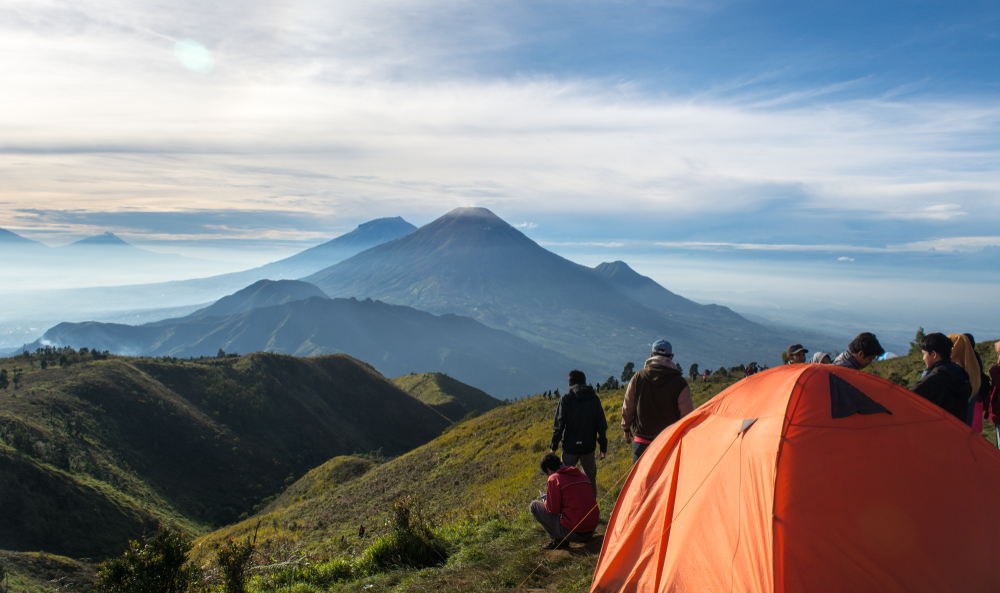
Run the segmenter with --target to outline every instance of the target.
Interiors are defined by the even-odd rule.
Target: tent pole
[[[995,426],[997,438],[997,444],[999,450],[1000,448],[1000,426]]]

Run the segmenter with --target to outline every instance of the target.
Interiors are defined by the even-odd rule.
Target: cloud
[[[528,221],[520,223],[515,224],[511,225],[517,228],[535,229],[538,225],[532,222],[526,222]]]
[[[0,171],[6,187],[0,199],[0,225],[57,224],[59,211],[166,213],[234,212],[273,213],[276,220],[360,221],[376,216],[433,216],[470,202],[536,221],[553,212],[579,218],[623,214],[646,220],[685,221],[677,231],[689,238],[721,221],[724,237],[755,213],[755,228],[780,224],[778,244],[799,242],[786,233],[812,227],[819,241],[839,245],[841,229],[869,222],[901,224],[883,240],[899,244],[919,236],[911,225],[965,223],[939,235],[981,232],[1000,221],[997,201],[1000,106],[978,96],[871,94],[872,76],[788,84],[797,66],[790,62],[771,71],[703,83],[696,92],[649,87],[653,78],[634,79],[627,60],[605,66],[616,78],[577,67],[545,70],[552,41],[543,33],[553,22],[598,34],[653,37],[666,29],[683,35],[685,23],[700,22],[725,8],[676,3],[663,10],[638,2],[631,17],[618,5],[585,2],[575,22],[528,3],[423,2],[412,0],[372,3],[240,3],[145,5],[122,1],[82,1],[69,10],[61,3],[16,1],[0,9],[0,51],[20,58],[0,63],[7,91],[0,98]],[[205,73],[194,72],[177,61],[178,43],[192,50],[186,54]],[[744,233],[741,249],[779,249]],[[832,223],[810,226],[794,216],[809,216]],[[26,221],[20,213],[27,207],[46,213]],[[175,232],[150,229],[135,218],[134,232]],[[650,29],[628,29],[646,19]]]
[[[850,262],[856,261],[855,258],[845,257],[847,256],[843,256],[838,258],[838,261],[852,261]]]

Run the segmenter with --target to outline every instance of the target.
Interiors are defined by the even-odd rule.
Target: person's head
[[[586,379],[585,374],[581,371],[577,370],[573,370],[569,372],[568,379],[569,386],[586,384]]]
[[[809,351],[800,344],[793,344],[787,348],[786,352],[791,363],[804,363],[806,359],[806,355]]]
[[[812,363],[817,364],[830,364],[832,361],[830,354],[826,352],[822,351],[817,351],[814,355],[811,360]]]
[[[972,334],[968,333],[963,334],[969,341],[972,347],[975,348],[976,344],[976,342]]]
[[[935,332],[924,336],[920,341],[919,345],[922,352],[926,368],[930,368],[936,364],[942,362],[950,362],[953,344],[950,338],[939,332]]]
[[[867,366],[885,352],[874,334],[865,332],[858,335],[848,346],[848,351],[862,368]]]
[[[652,344],[652,356],[663,356],[672,359],[673,357],[672,347],[669,341],[663,340],[658,340]]]
[[[995,345],[995,350],[998,356],[999,359],[1000,357],[1000,340],[999,340],[995,342],[994,347]]]
[[[553,453],[547,453],[541,460],[540,465],[540,469],[544,474],[549,475],[559,470],[563,465],[559,456]]]

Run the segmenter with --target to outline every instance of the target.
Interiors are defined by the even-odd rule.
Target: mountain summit
[[[72,243],[69,245],[76,246],[99,246],[134,247],[109,231],[107,231],[99,235],[90,236]]]

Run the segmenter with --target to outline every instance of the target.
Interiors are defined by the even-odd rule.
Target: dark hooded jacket
[[[972,386],[967,372],[954,362],[949,361],[938,363],[926,371],[913,387],[912,391],[950,413],[963,422],[967,422],[968,408],[968,403],[971,396]]]
[[[603,454],[607,452],[607,440],[606,436],[607,422],[601,402],[591,387],[584,384],[572,385],[567,393],[560,399],[554,420],[551,450],[556,451],[563,440],[563,452],[574,455],[582,455],[594,452],[598,443]]]

